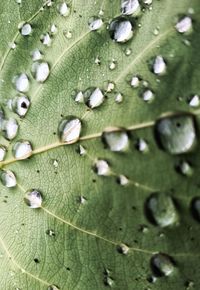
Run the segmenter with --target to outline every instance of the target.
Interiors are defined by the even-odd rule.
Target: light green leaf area
[[[13,189],[0,184],[0,290],[41,290],[45,289],[80,290],[116,289],[120,290],[175,289],[200,289],[199,266],[200,245],[199,240],[200,194],[199,169],[200,156],[199,137],[200,124],[198,102],[200,91],[200,11],[199,0],[155,0],[149,5],[141,4],[142,8],[139,14],[124,17],[134,25],[134,36],[124,44],[113,41],[108,27],[114,18],[121,17],[121,0],[88,1],[72,0],[67,3],[71,10],[67,17],[60,15],[58,7],[62,1],[22,0],[20,5],[14,0],[0,0],[0,100],[6,118],[15,118],[20,126],[17,136],[11,141],[5,140],[5,132],[1,134],[0,143],[7,147],[6,159],[0,163],[2,173],[10,169],[16,176],[17,184]],[[31,86],[26,94],[32,103],[25,117],[21,118],[8,107],[7,102],[19,95],[12,80],[21,73],[27,74]],[[58,136],[58,127],[63,117],[74,116],[82,121],[80,140],[73,144],[61,143]],[[38,83],[31,72],[33,63],[31,53],[38,48],[50,67],[50,75],[44,83]],[[100,88],[106,98],[101,105],[91,110],[85,103],[75,102],[76,93],[89,88]],[[19,140],[29,140],[33,147],[33,155],[25,160],[16,160],[13,156],[13,145]],[[43,200],[41,208],[31,209],[24,201],[25,192],[34,188],[41,192]],[[127,146],[116,152],[109,149],[105,142],[111,140],[114,147],[122,140],[121,131],[116,132],[116,128],[124,128]],[[186,16],[192,19],[192,30],[185,33],[178,32],[175,25]],[[162,56],[166,65],[166,72],[162,75],[153,73],[153,65],[156,56]],[[97,31],[91,31],[88,23],[93,16],[101,18],[104,24]],[[28,36],[21,35],[19,27],[24,22],[31,23],[32,31]],[[107,176],[98,175],[99,168],[95,168],[96,160],[104,160],[103,167]],[[52,43],[48,47],[42,43],[41,37],[48,32]],[[152,91],[154,98],[149,102],[144,101],[144,93],[148,90]],[[130,85],[133,76],[138,76],[139,85],[136,89]],[[156,121],[165,114],[168,118],[163,127]],[[195,107],[191,106],[190,99],[197,94],[196,101]],[[102,141],[102,135],[106,128],[115,133],[105,135]],[[57,29],[56,34],[51,33],[53,23]],[[166,135],[161,135],[168,130],[173,133]],[[81,156],[79,151],[84,149],[86,153]]]

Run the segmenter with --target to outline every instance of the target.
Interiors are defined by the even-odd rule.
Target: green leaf
[[[200,55],[199,51],[200,9],[198,0],[165,1],[153,0],[151,5],[140,0],[140,8],[132,15],[121,15],[121,0],[99,1],[70,0],[66,7],[61,0],[50,1],[34,0],[10,1],[2,0],[0,4],[1,39],[0,44],[0,101],[3,110],[0,114],[1,138],[0,156],[7,150],[5,160],[1,161],[0,206],[0,255],[1,259],[0,276],[0,289],[35,289],[92,290],[111,288],[121,290],[134,289],[199,289],[200,284],[198,267],[199,253],[200,187],[199,180],[199,133]],[[14,138],[17,122],[20,128]],[[96,24],[98,29],[91,30]],[[189,31],[181,33],[184,28]]]

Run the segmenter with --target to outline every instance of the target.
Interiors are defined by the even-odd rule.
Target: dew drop
[[[126,18],[116,18],[118,19],[114,19],[111,23],[109,29],[111,37],[114,41],[121,43],[124,43],[131,39],[133,37],[134,29],[133,25],[130,21],[125,19]]]
[[[173,201],[171,197],[168,195],[164,193],[154,193],[147,199],[146,206],[146,212],[147,216],[151,222],[161,227],[165,227],[173,225],[177,223],[178,221],[178,215]]]
[[[107,86],[106,92],[107,91],[109,93],[113,91],[115,87],[114,83],[110,82],[109,82]]]
[[[82,156],[86,155],[86,153],[87,153],[85,148],[81,145],[79,145],[79,154]]]
[[[126,186],[129,182],[129,180],[125,175],[121,175],[118,177],[118,181],[121,186]]]
[[[190,107],[198,107],[200,104],[200,97],[198,95],[194,95],[194,97],[193,95],[189,102]]]
[[[180,33],[184,33],[188,32],[192,30],[192,19],[189,17],[187,16],[183,18],[175,25],[177,26],[175,26],[177,31]]]
[[[30,86],[28,77],[25,73],[21,73],[21,74],[15,77],[14,76],[13,82],[15,83],[15,87],[17,91],[24,93],[28,91],[29,90],[29,86]]]
[[[66,2],[62,2],[64,3],[60,3],[57,7],[58,11],[60,14],[60,15],[65,17],[69,15],[70,13],[70,9],[68,5],[67,6]]]
[[[27,36],[31,34],[32,30],[32,28],[30,24],[28,23],[27,23],[23,24],[23,26],[21,28],[21,33],[23,36]]]
[[[154,93],[150,90],[149,89],[145,91],[144,92],[142,96],[142,97],[144,101],[149,103],[153,101],[155,97]]]
[[[191,176],[193,174],[193,170],[190,164],[191,163],[189,163],[186,161],[181,161],[179,165],[178,166],[178,170],[182,175],[190,177],[188,176]]]
[[[35,61],[41,60],[43,56],[39,49],[35,49],[35,50],[31,52],[32,60]]]
[[[161,253],[160,253],[153,255],[153,257],[151,259],[151,265],[152,269],[155,274],[155,275],[160,276],[168,276],[172,274],[174,272],[175,264],[172,258],[168,255]]]
[[[136,147],[138,150],[139,151],[143,153],[145,153],[149,151],[148,144],[144,139],[139,139],[137,142]]]
[[[133,76],[131,80],[131,85],[133,88],[137,88],[139,86],[140,82],[140,81],[139,77],[135,76]]]
[[[12,101],[11,106],[15,113],[16,112],[20,117],[24,117],[26,114],[30,106],[30,101],[28,97],[24,95],[16,97]]]
[[[5,137],[9,140],[11,140],[15,138],[17,134],[18,130],[18,126],[19,128],[18,124],[16,120],[12,118],[11,118],[7,120],[6,120],[4,124],[4,128],[3,128],[5,132]]]
[[[74,99],[76,101],[74,102],[80,103],[84,103],[84,96],[82,91],[79,91],[76,95]]]
[[[117,103],[121,103],[123,100],[123,95],[120,93],[118,93],[115,97],[115,102]]]
[[[129,143],[129,139],[127,133],[124,131],[118,131],[112,132],[106,131],[108,132],[104,132],[102,136],[102,139],[106,145],[111,151],[118,152],[125,151],[128,149]]]
[[[156,125],[156,131],[158,139],[159,142],[162,148],[172,154],[180,154],[185,153],[192,150],[196,142],[196,132],[193,119],[192,116],[186,115],[180,115],[182,116],[177,116],[167,117],[159,120]]]
[[[15,187],[17,183],[16,180],[15,174],[12,171],[8,170],[6,171],[1,171],[1,173],[0,177],[3,185],[9,188]]]
[[[40,38],[42,43],[44,43],[42,44],[48,47],[50,47],[52,42],[52,40],[49,34],[50,33],[46,33],[40,36],[42,37]]]
[[[33,189],[30,191],[26,192],[24,199],[25,203],[31,208],[35,209],[36,208],[40,208],[42,204],[42,196],[40,192],[37,190]]]
[[[51,34],[55,35],[57,33],[58,29],[56,25],[54,24],[52,24],[50,28],[50,30]]]
[[[143,0],[143,3],[147,5],[151,5],[153,2],[153,0]]]
[[[47,290],[60,290],[60,288],[58,288],[58,287],[54,285],[50,285]]]
[[[110,167],[107,161],[103,160],[97,160],[95,163],[95,167],[94,167],[97,174],[101,176],[106,176],[110,175]]]
[[[51,237],[55,237],[55,231],[51,229],[50,229],[46,231],[46,234]]]
[[[162,56],[157,56],[154,61],[153,68],[154,73],[158,75],[163,75],[161,74],[165,73],[166,69],[166,64]]]
[[[125,50],[125,54],[126,56],[130,56],[132,52],[132,49],[130,48],[126,48]]]
[[[103,103],[105,98],[103,93],[102,92],[99,88],[89,88],[91,89],[87,89],[84,93],[84,98],[85,102],[88,106],[89,107],[93,109],[93,108],[97,108],[98,107]]]
[[[106,286],[113,287],[114,283],[114,281],[111,277],[107,276],[104,277],[104,282]]]
[[[120,244],[117,248],[117,249],[121,254],[126,255],[127,255],[129,251],[129,247],[128,246],[124,244]]]
[[[26,159],[32,155],[32,146],[30,142],[29,141],[21,140],[19,141],[18,141],[14,144],[13,149],[13,154],[16,159],[21,159],[19,160]]]
[[[114,70],[115,69],[117,64],[115,60],[111,60],[113,61],[109,64],[109,69],[112,70]]]
[[[72,117],[67,117],[69,118],[64,118],[60,123],[59,125],[58,132],[61,142],[72,143],[76,142],[79,138],[81,131],[81,126],[82,128],[81,122],[78,118]]]
[[[89,19],[89,27],[91,31],[95,31],[101,28],[103,24],[103,22],[101,18],[95,17],[91,17],[93,18]]]
[[[122,0],[121,9],[121,11],[123,15],[127,15],[138,14],[140,11],[140,5],[138,0]]]
[[[49,66],[47,62],[35,62],[32,66],[32,71],[36,80],[36,81],[41,83],[45,82],[49,75],[50,71],[50,70]]]
[[[5,159],[6,151],[7,151],[5,146],[1,145],[0,146],[0,162],[4,160]]]
[[[191,203],[191,210],[193,215],[196,220],[200,222],[200,197],[197,197],[193,198],[193,199]]]

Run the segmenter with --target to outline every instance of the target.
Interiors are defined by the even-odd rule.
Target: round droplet
[[[153,72],[158,75],[161,75],[165,73],[166,69],[166,64],[162,56],[157,56],[154,61],[153,68]]]
[[[149,90],[144,91],[143,95],[142,96],[142,97],[144,101],[149,103],[153,101],[155,97],[153,92],[152,91],[148,89]]]
[[[102,19],[97,17],[91,17],[93,18],[89,19],[89,27],[91,31],[94,31],[100,29],[102,27],[103,23]]]
[[[18,130],[18,124],[16,120],[12,118],[11,118],[7,120],[6,120],[4,124],[3,131],[4,129],[5,137],[9,140],[11,140],[15,138],[17,134]]]
[[[157,253],[159,254],[155,254],[151,259],[151,265],[152,269],[156,276],[168,276],[172,274],[175,269],[175,264],[173,258],[168,255],[161,253]]]
[[[62,2],[64,3],[60,3],[57,7],[58,11],[60,14],[60,15],[65,17],[69,15],[70,13],[70,9],[68,5],[67,6],[66,2]]]
[[[189,115],[183,115],[179,116],[167,117],[159,120],[156,125],[156,131],[159,143],[163,149],[167,151],[172,154],[179,154],[188,152],[192,150],[196,142],[196,131],[195,129],[193,117]]]
[[[23,73],[19,75],[14,78],[13,80],[15,84],[15,87],[17,91],[25,93],[26,92],[28,92],[29,88],[29,80],[26,74],[24,73]]]
[[[146,203],[146,214],[149,220],[153,223],[161,227],[165,227],[173,225],[177,223],[178,221],[178,216],[176,208],[172,199],[170,196],[164,193],[153,193],[148,199]]]
[[[4,160],[5,159],[6,151],[6,147],[2,145],[0,145],[0,162]]]
[[[138,14],[140,11],[140,5],[138,0],[122,0],[121,9],[122,14],[127,15]]]
[[[191,203],[191,210],[194,217],[199,223],[200,221],[200,197],[197,197],[193,198],[193,199]]]
[[[76,142],[79,138],[81,131],[81,126],[82,128],[81,122],[78,118],[72,117],[67,117],[69,118],[64,118],[59,125],[58,132],[61,142],[72,143]]]
[[[32,28],[30,24],[28,23],[27,23],[23,24],[23,26],[21,28],[21,33],[23,36],[27,36],[31,34],[32,30]]]
[[[126,151],[128,148],[129,144],[129,140],[128,135],[126,131],[116,131],[111,132],[107,131],[108,132],[104,132],[102,136],[102,139],[108,148],[112,151],[117,152]]]
[[[177,31],[180,33],[186,33],[191,31],[192,29],[192,19],[189,17],[187,16],[181,19],[180,20],[176,25],[176,27],[175,25]]]
[[[89,88],[91,89],[87,89],[84,93],[84,98],[85,102],[88,106],[89,107],[93,109],[93,108],[97,108],[98,107],[103,103],[105,98],[103,93],[102,92],[99,88]]]
[[[0,175],[1,181],[3,185],[9,188],[15,187],[17,183],[16,180],[15,174],[12,171],[8,170],[6,171],[1,171]]]
[[[134,29],[133,25],[131,21],[126,19],[127,18],[117,18],[112,21],[109,28],[110,34],[112,39],[120,43],[124,43],[131,39],[133,37]]]
[[[13,154],[16,159],[26,159],[32,155],[32,146],[30,142],[28,141],[23,140],[16,142],[13,147]]]
[[[20,117],[24,117],[26,114],[30,106],[30,101],[28,97],[24,95],[16,97],[12,101],[12,108]]]
[[[50,71],[50,70],[49,66],[47,62],[35,62],[32,66],[32,71],[34,76],[36,80],[36,81],[41,83],[45,82],[49,75]]]
[[[42,204],[42,197],[41,193],[37,190],[33,189],[34,190],[28,191],[25,195],[24,200],[27,205],[31,208],[35,209],[36,208],[40,208]]]
[[[95,164],[94,168],[96,173],[101,176],[106,176],[110,175],[110,167],[107,161],[103,160],[97,160],[95,163]]]

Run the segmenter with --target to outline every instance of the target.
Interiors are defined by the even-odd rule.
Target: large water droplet
[[[110,175],[110,167],[107,161],[105,160],[98,160],[95,162],[95,166],[94,168],[97,174],[102,176],[106,176]]]
[[[4,126],[3,128],[5,133],[5,137],[9,140],[11,140],[15,138],[17,134],[18,130],[18,124],[16,120],[12,118],[11,118],[7,120],[6,120],[3,126]]]
[[[168,195],[164,193],[153,193],[148,199],[146,203],[146,212],[147,216],[151,222],[161,227],[165,227],[173,225],[177,223],[178,221],[178,215],[173,201],[171,197]]]
[[[192,150],[196,142],[196,131],[195,129],[193,117],[189,115],[183,115],[179,116],[167,117],[159,120],[156,125],[156,131],[158,139],[159,142],[163,149],[167,151],[172,154],[178,154],[185,153]]]
[[[126,131],[116,131],[110,132],[108,131],[103,133],[102,138],[106,145],[110,150],[115,152],[126,151],[129,145],[129,140],[128,135]]]
[[[172,274],[175,269],[175,264],[172,258],[168,255],[161,253],[157,253],[159,254],[155,254],[151,259],[151,265],[153,272],[154,270],[155,275],[160,276],[168,276]]]
[[[103,93],[102,92],[99,88],[91,88],[87,89],[84,93],[84,98],[86,103],[89,107],[93,109],[93,108],[97,108],[98,107],[103,103],[105,98]]]
[[[138,0],[122,0],[121,8],[122,14],[127,15],[136,14],[140,12],[140,5]]]
[[[3,161],[5,159],[6,151],[6,147],[2,145],[0,145],[0,161]]]
[[[133,37],[134,29],[133,25],[131,21],[126,19],[127,18],[117,18],[112,21],[109,28],[110,34],[112,39],[120,43],[124,43],[131,39]]]
[[[74,117],[67,117],[69,118],[64,118],[59,125],[58,132],[60,139],[63,142],[69,143],[73,143],[77,141],[79,138],[81,131],[81,126],[82,128],[81,122],[78,118]]]
[[[176,28],[179,33],[185,33],[191,31],[192,27],[192,19],[189,17],[187,16],[181,19],[180,20],[176,25]]]
[[[15,84],[16,91],[17,89],[19,92],[23,92],[24,93],[28,91],[29,89],[29,80],[26,74],[24,73],[23,73],[19,75],[15,77],[14,77],[13,81]]]
[[[24,117],[26,114],[30,106],[30,101],[28,97],[24,95],[20,96],[17,96],[17,97],[13,99],[11,104],[12,108],[20,117]]]
[[[21,140],[17,142],[16,142],[13,147],[13,154],[16,159],[26,159],[32,155],[32,146],[30,142],[29,141]]]
[[[40,208],[42,204],[42,196],[40,192],[37,190],[33,189],[30,191],[26,192],[24,199],[25,203],[31,208],[35,209],[36,208]]]
[[[49,75],[50,71],[50,70],[49,66],[47,62],[35,62],[32,66],[32,71],[34,76],[36,80],[37,81],[41,83],[45,82]]]
[[[12,171],[8,170],[6,171],[1,171],[0,176],[1,180],[3,185],[9,188],[15,187],[17,183],[16,180],[15,174]]]
[[[97,17],[91,17],[93,18],[89,19],[89,26],[90,30],[94,31],[100,29],[102,27],[103,23],[102,19]]]

